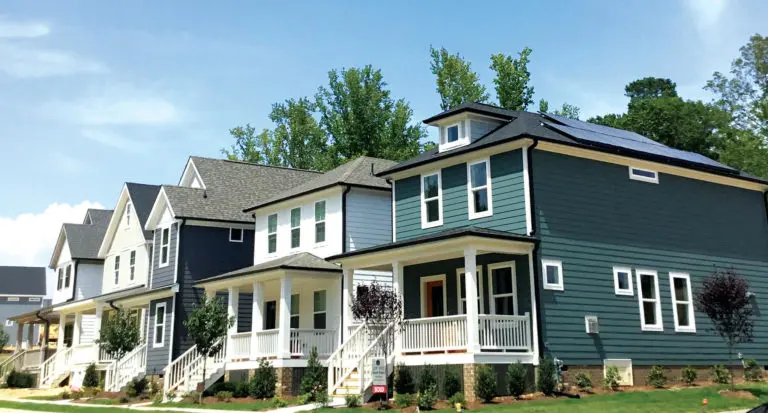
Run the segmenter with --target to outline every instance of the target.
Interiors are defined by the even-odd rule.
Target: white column
[[[94,341],[98,340],[100,337],[100,331],[102,326],[102,322],[104,311],[104,307],[101,305],[97,305],[95,312],[95,320],[94,337]]]
[[[342,284],[342,319],[343,321],[341,327],[342,331],[341,336],[343,341],[349,338],[350,333],[349,328],[353,321],[353,317],[351,309],[353,289],[353,281],[354,271],[353,267],[348,269],[343,269]]]
[[[477,277],[476,258],[476,249],[467,248],[464,252],[465,279],[467,316],[467,344],[469,352],[477,353],[480,349],[479,340],[479,336],[478,305],[477,301],[478,291]]]
[[[58,332],[57,341],[57,352],[62,350],[64,347],[64,340],[66,321],[66,314],[60,313],[59,320]]]
[[[17,327],[17,337],[16,352],[20,351],[25,348],[25,344],[23,340],[24,330],[24,324],[20,322],[18,322]]]
[[[338,277],[332,281],[327,293],[327,313],[329,317],[327,328],[336,328],[336,332],[337,346],[341,345],[343,341],[342,334],[342,295],[343,295],[342,288],[342,281],[343,277]]]
[[[31,349],[34,345],[34,336],[35,324],[28,324],[27,327],[27,336],[26,341],[27,349]]]
[[[238,325],[237,327],[238,321],[239,291],[239,287],[230,287],[228,290],[228,319],[234,319],[233,324],[229,327],[228,332],[228,338],[237,333]],[[230,339],[227,341],[229,349],[228,353],[232,354],[231,352],[233,348],[233,341]]]
[[[289,359],[291,355],[290,342],[290,318],[291,296],[292,281],[291,276],[286,274],[281,278],[280,291],[279,316],[278,347],[278,358]]]
[[[142,307],[140,310],[140,318],[139,325],[140,329],[141,341],[145,342],[147,339],[147,311],[146,307]]]
[[[41,344],[41,355],[40,362],[41,364],[46,360],[48,344],[49,336],[49,323],[45,323],[44,325],[43,323],[43,332]]]
[[[251,334],[251,360],[257,360],[259,352],[258,344],[257,333],[263,329],[263,314],[264,288],[263,282],[253,281],[253,292]]]
[[[403,265],[397,261],[392,261],[392,269],[393,289],[400,299],[403,307],[401,309],[401,317],[404,317],[404,307],[403,290],[404,286],[403,281]],[[401,337],[402,331],[396,331],[395,341],[394,346],[395,353],[396,355],[400,354],[402,345]]]
[[[73,327],[72,346],[74,347],[80,344],[81,320],[82,322],[82,313],[78,312],[79,313],[75,313],[75,318]]]
[[[531,300],[531,319],[530,319],[532,335],[533,362],[534,366],[539,364],[539,346],[538,348],[539,340],[538,335],[539,335],[537,319],[538,319],[537,310],[538,305],[536,301],[535,292],[536,281],[534,277],[534,267],[533,252],[528,254],[529,262],[528,268],[530,280],[529,284]]]

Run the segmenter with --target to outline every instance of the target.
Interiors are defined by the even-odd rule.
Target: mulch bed
[[[725,397],[744,399],[758,399],[755,395],[750,392],[746,391],[738,391],[723,390],[719,392],[719,394]]]

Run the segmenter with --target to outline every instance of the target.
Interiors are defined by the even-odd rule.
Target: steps
[[[218,352],[205,360],[206,368],[205,377],[203,377],[203,362],[205,357],[198,352],[196,346],[194,346],[181,355],[165,368],[164,389],[163,393],[164,397],[164,401],[169,401],[168,394],[173,393],[179,394],[197,390],[198,384],[203,383],[204,390],[209,387],[224,375],[226,363],[225,358],[226,340],[222,339],[216,344],[220,344]]]
[[[349,375],[348,377],[344,379],[340,385],[334,388],[330,396],[334,398],[343,398],[347,395],[352,394],[360,394],[360,377],[356,367]]]

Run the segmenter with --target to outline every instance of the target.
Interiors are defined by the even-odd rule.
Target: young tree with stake
[[[137,317],[132,316],[130,312],[123,309],[119,309],[108,314],[104,321],[100,330],[99,337],[96,342],[103,351],[115,360],[119,361],[127,354],[137,347],[141,342],[141,333]],[[63,329],[61,329],[59,334],[63,334]]]

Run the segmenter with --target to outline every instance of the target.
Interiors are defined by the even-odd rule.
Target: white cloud
[[[70,102],[56,101],[43,105],[44,112],[60,120],[81,125],[95,126],[114,125],[160,125],[179,122],[181,118],[180,110],[171,102],[151,92],[132,90],[124,88],[118,88],[111,90],[103,90],[97,95]]]
[[[21,45],[5,41],[0,41],[0,70],[11,76],[22,78],[33,78],[70,75],[82,73],[103,73],[107,71],[107,67],[101,62],[77,56],[71,53],[64,51],[44,49]]]
[[[0,38],[33,38],[45,36],[50,33],[50,28],[47,24],[39,22],[15,22],[4,19],[0,19]]]
[[[136,152],[140,150],[140,146],[119,134],[107,130],[93,129],[84,129],[81,133],[85,138],[103,145],[125,151]]]
[[[695,21],[698,29],[702,32],[714,27],[720,20],[725,11],[727,3],[727,0],[686,0],[685,5]]]

